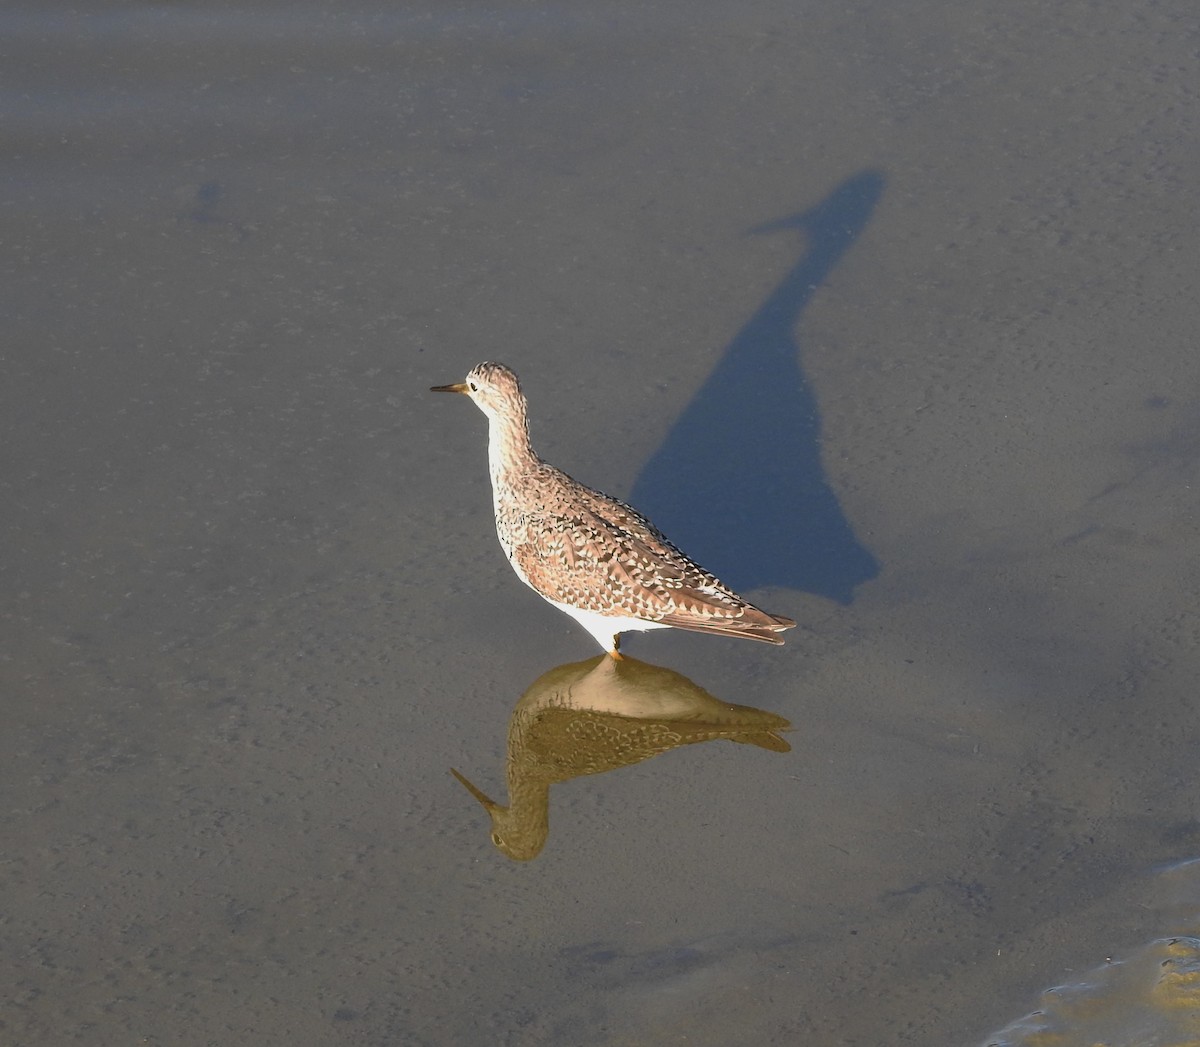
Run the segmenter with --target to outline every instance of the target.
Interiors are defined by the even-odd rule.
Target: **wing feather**
[[[627,615],[683,628],[717,632],[781,644],[773,634],[796,624],[789,619],[770,615],[747,602],[684,554],[635,508],[580,484],[543,462],[547,474],[539,485],[544,492],[557,492],[557,499],[539,502],[531,509],[527,500],[520,519],[507,520],[514,562],[526,582],[547,598],[604,614]]]

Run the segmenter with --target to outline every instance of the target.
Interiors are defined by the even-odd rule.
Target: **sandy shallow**
[[[11,117],[3,168],[3,650],[0,1038],[7,1044],[317,1045],[1034,1044],[1050,1027],[1061,1043],[1188,1042],[1200,894],[1195,791],[1200,410],[1197,330],[1196,18],[1184,2],[1112,10],[1071,3],[808,7],[766,2],[662,7],[573,5],[454,10],[276,5],[97,9],[68,19],[34,4],[0,15]],[[489,843],[487,815],[448,770],[501,794],[509,714],[532,680],[595,653],[589,637],[515,581],[495,542],[479,412],[425,393],[490,357],[517,368],[531,400],[535,446],[582,481],[634,500],[725,580],[801,623],[784,649],[663,632],[630,640],[631,654],[683,674],[714,696],[790,719],[790,753],[705,743],[553,787],[546,847],[534,862],[512,862]]]

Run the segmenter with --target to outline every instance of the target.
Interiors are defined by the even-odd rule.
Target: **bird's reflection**
[[[551,784],[636,763],[683,745],[720,739],[753,745],[776,752],[788,752],[791,746],[778,733],[791,727],[785,718],[756,708],[722,702],[678,672],[629,657],[602,656],[563,665],[544,673],[528,688],[513,710],[508,731],[506,770],[509,805],[497,804],[456,770],[451,772],[487,810],[491,818],[493,843],[510,858],[529,861],[541,853],[549,832],[549,791]]]

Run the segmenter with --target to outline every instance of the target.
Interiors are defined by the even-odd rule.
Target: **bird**
[[[584,485],[540,458],[530,443],[527,402],[516,373],[504,364],[486,361],[473,368],[461,383],[431,387],[431,391],[466,394],[487,417],[489,426],[488,456],[497,536],[516,575],[553,606],[574,618],[612,657],[620,659],[620,634],[668,627],[782,645],[778,633],[796,626],[793,619],[768,613],[751,604],[679,550],[650,521],[631,506]]]

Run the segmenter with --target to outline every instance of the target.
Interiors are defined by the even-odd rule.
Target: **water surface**
[[[1072,3],[825,5],[762,3],[475,6],[11,4],[1,16],[0,266],[3,270],[3,694],[3,1038],[13,1044],[947,1044],[1018,1042],[1046,989],[1091,983],[1110,961],[1143,973],[1196,924],[1191,880],[1163,904],[1163,877],[1196,856],[1197,496],[1196,17],[1187,3],[1104,9]],[[595,655],[589,637],[514,580],[492,533],[481,415],[425,393],[490,357],[518,369],[531,400],[535,446],[584,482],[640,501],[702,547],[705,564],[801,624],[783,649],[660,632],[631,640],[630,653],[678,671],[724,701],[768,709],[793,722],[790,754],[707,744],[555,787],[554,838],[535,862],[512,863],[488,843],[485,814],[448,772],[452,765],[498,780],[513,702],[547,668]],[[1149,981],[1104,981],[1106,1025],[1064,1019],[1078,1039],[1138,1027]],[[693,485],[722,447],[745,456],[716,464],[745,487],[698,497]]]

